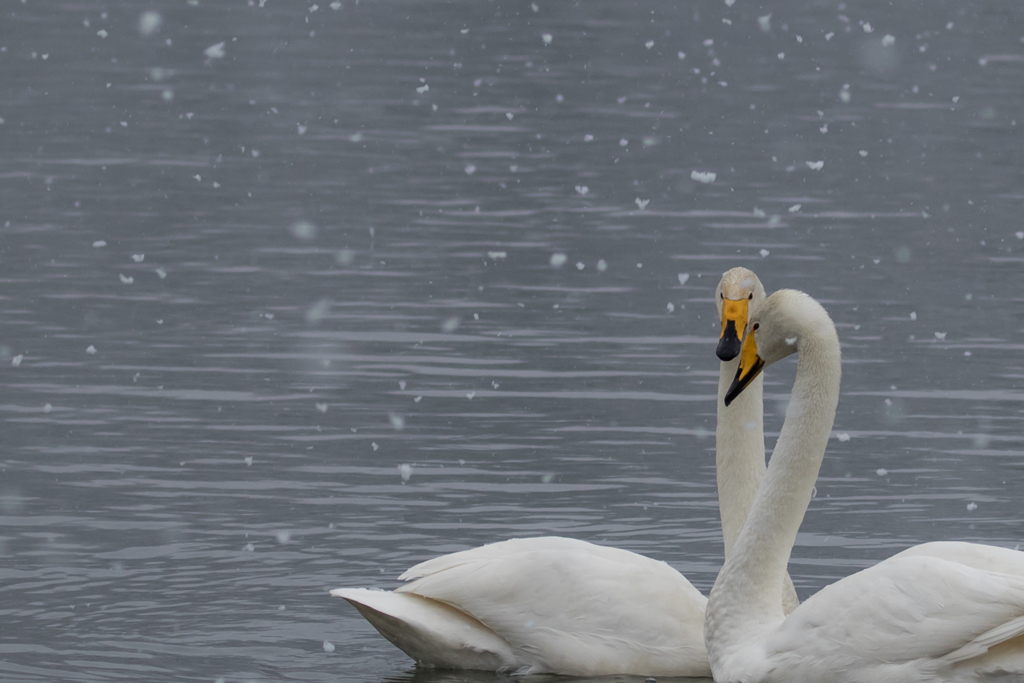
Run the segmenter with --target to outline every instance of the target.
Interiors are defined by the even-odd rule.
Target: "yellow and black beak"
[[[760,374],[765,364],[758,352],[755,337],[756,331],[752,329],[744,341],[740,354],[740,361],[737,373],[724,398],[725,405],[729,406],[734,399]]]
[[[740,354],[741,344],[747,321],[749,300],[745,299],[739,300],[723,299],[722,304],[722,328],[716,354],[723,361],[730,361]]]

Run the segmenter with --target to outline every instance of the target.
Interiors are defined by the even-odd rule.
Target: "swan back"
[[[675,570],[665,563],[626,551],[567,538],[546,537],[510,540],[436,558],[411,568],[401,578],[413,580],[395,590],[398,595],[413,594],[449,605],[479,621],[510,644],[522,666],[520,673],[560,673],[576,675],[604,675],[624,672],[642,672],[646,675],[705,676],[710,674],[702,635],[703,613],[707,600]]]

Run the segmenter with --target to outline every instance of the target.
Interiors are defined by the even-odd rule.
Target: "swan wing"
[[[641,675],[710,675],[703,639],[703,616],[706,600],[683,576],[663,562],[626,551],[569,539],[548,537],[536,539],[515,539],[437,558],[411,568],[403,577],[418,577],[395,591],[400,594],[413,594],[445,603],[481,622],[509,644],[519,659],[533,663],[523,672],[586,675],[629,673]]]
[[[386,638],[418,662],[432,667],[497,671],[513,670],[521,665],[506,642],[491,630],[475,619],[443,603],[416,595],[357,588],[342,588],[329,591],[332,596],[346,599]]]
[[[1001,624],[943,658],[947,662],[985,674],[1009,673],[1018,675],[1024,672],[1024,617],[1019,617]],[[1024,578],[1024,553],[996,546],[958,542],[935,542],[915,546],[895,556],[933,556],[987,571]]]
[[[983,544],[959,542],[931,542],[914,546],[895,555],[892,559],[913,556],[927,556],[940,558],[978,569],[1020,576],[1024,576],[1024,552]]]
[[[408,581],[444,571],[465,564],[473,564],[492,559],[505,559],[529,552],[542,552],[565,553],[583,559],[590,556],[645,568],[655,561],[642,555],[617,548],[600,545],[572,538],[552,536],[506,540],[440,556],[414,565],[399,576],[399,580]]]
[[[954,664],[983,654],[990,648],[1024,633],[1024,576],[986,570],[950,559],[958,552],[977,561],[984,551],[974,555],[962,549],[949,549],[945,557],[925,552],[900,554],[827,587],[798,607],[771,637],[770,649],[779,656],[789,653],[819,661],[873,662],[889,665],[923,662]]]

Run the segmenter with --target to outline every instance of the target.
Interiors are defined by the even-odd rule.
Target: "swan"
[[[509,540],[435,558],[412,567],[398,578],[408,582],[392,592],[354,588],[334,589],[329,594],[348,600],[381,634],[420,664],[443,668],[576,675],[710,676],[702,629],[706,598],[668,564],[627,551],[560,536]],[[730,408],[719,407],[715,446],[721,511],[726,553],[730,551],[765,471],[762,417],[762,380],[757,379]],[[749,312],[766,299],[764,289],[754,272],[736,267],[723,275],[714,296],[723,323],[717,352],[720,358],[719,399],[723,397],[736,371],[740,342]],[[787,573],[778,603],[788,613],[798,602]]]
[[[717,683],[840,683],[915,683],[921,681],[967,682],[1002,676],[1002,680],[1020,680],[1024,667],[1024,553],[991,546],[950,542],[921,544],[824,588],[785,617],[776,598],[788,558],[811,496],[835,416],[840,384],[840,348],[835,327],[823,307],[802,291],[780,290],[771,295],[751,316],[741,350],[738,371],[723,400],[726,405],[740,398],[765,367],[794,353],[798,354],[797,373],[786,418],[764,479],[743,526],[712,589],[706,611],[705,638],[714,679]]]

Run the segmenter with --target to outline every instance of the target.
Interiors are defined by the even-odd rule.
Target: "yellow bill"
[[[737,300],[725,299],[722,302],[722,329],[716,355],[723,361],[729,361],[735,358],[740,352],[742,338],[747,324],[748,308],[749,303],[748,299]]]
[[[765,364],[758,352],[756,342],[756,330],[751,330],[744,341],[740,353],[740,361],[736,376],[724,398],[724,402],[727,407],[761,372]]]

